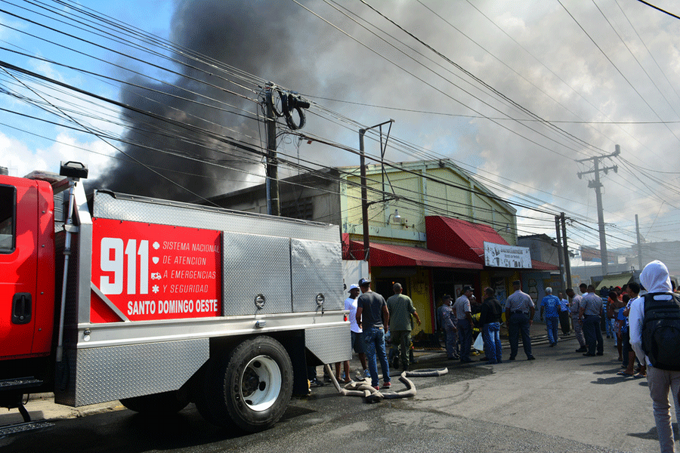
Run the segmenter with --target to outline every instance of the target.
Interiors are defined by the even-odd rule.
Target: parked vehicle
[[[87,167],[71,162],[62,165],[61,175],[34,172],[26,178],[0,177],[0,407],[19,408],[28,420],[22,405],[22,395],[38,392],[55,392],[55,402],[75,407],[114,400],[137,412],[156,413],[177,412],[193,401],[204,418],[217,425],[257,432],[270,427],[282,416],[293,393],[307,393],[307,366],[350,359],[349,328],[344,307],[340,233],[336,226],[102,191],[86,196],[80,179],[87,178]],[[55,219],[55,203],[65,214]]]

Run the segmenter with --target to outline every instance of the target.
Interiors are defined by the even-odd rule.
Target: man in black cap
[[[471,314],[471,310],[470,297],[473,293],[473,288],[467,285],[463,287],[463,294],[457,298],[453,306],[453,311],[456,317],[460,346],[460,361],[463,363],[468,363],[473,361],[469,358],[472,341],[472,336],[473,322]]]
[[[506,303],[506,319],[508,322],[509,338],[511,349],[509,360],[515,360],[518,350],[518,343],[520,331],[522,335],[523,347],[528,360],[534,360],[532,353],[530,333],[530,327],[533,322],[533,318],[535,313],[535,306],[533,301],[529,295],[521,291],[521,282],[517,280],[513,282],[514,293],[507,298]]]
[[[358,297],[357,306],[356,318],[359,328],[363,329],[363,334],[365,346],[365,352],[372,381],[371,385],[377,390],[379,389],[379,378],[376,357],[380,361],[383,374],[383,388],[391,388],[391,383],[389,365],[386,354],[384,337],[389,328],[389,314],[385,300],[382,295],[372,291],[370,287],[370,280],[362,278],[359,282],[359,285],[362,295]]]

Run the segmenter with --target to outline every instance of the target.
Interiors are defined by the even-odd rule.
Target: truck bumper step
[[[35,387],[39,386],[43,384],[42,380],[31,377],[24,377],[22,378],[16,378],[12,379],[0,380],[0,391],[21,389],[22,388],[28,388]]]
[[[34,422],[29,422],[0,426],[0,438],[9,435],[16,434],[28,431],[50,427],[55,425],[53,423],[45,421],[36,421]]]

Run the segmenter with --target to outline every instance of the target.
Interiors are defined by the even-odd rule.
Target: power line
[[[597,9],[626,48],[635,61],[645,74],[649,80],[676,115],[676,116],[680,116],[673,106],[661,91],[642,64],[640,62],[630,48],[623,38],[618,32],[611,22],[597,4],[595,0],[591,0]]]
[[[646,1],[642,0],[638,0],[639,2],[670,16],[676,19],[680,19],[680,16],[679,16],[661,8],[654,5]]]
[[[258,125],[259,127],[259,122],[257,123]],[[251,138],[252,138],[252,137],[251,136]]]
[[[560,0],[556,0],[590,40],[600,52],[610,63],[633,90],[638,96],[648,107],[655,115],[659,120],[662,120],[658,113],[656,111],[647,101],[642,95],[628,79],[597,43],[569,11]],[[671,129],[667,127],[669,131],[679,142],[680,139]]]

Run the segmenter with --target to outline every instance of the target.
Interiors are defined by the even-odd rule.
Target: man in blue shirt
[[[511,349],[509,360],[515,360],[518,350],[519,336],[521,332],[524,351],[527,356],[527,360],[536,360],[532,353],[531,345],[530,328],[533,323],[533,319],[535,312],[535,306],[533,301],[529,295],[521,290],[521,283],[518,279],[513,282],[514,293],[507,298],[505,307],[506,309],[506,320],[508,320],[508,326],[509,338]]]
[[[552,287],[546,287],[545,290],[546,296],[541,300],[540,319],[543,320],[544,311],[545,313],[546,320],[545,320],[548,333],[548,338],[550,343],[550,347],[554,347],[557,343],[558,339],[558,321],[561,308],[560,303],[560,299],[552,294]]]

